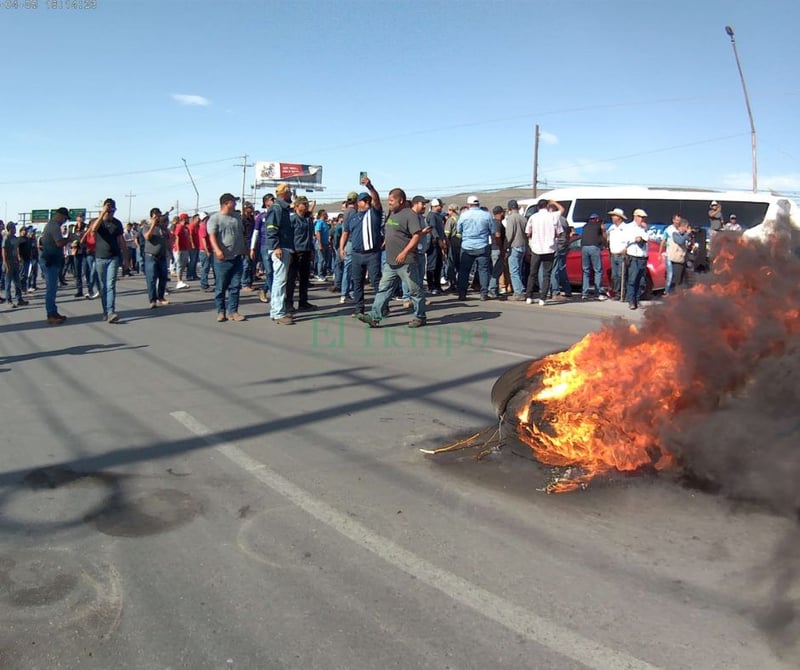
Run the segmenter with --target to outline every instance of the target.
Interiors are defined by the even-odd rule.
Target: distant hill
[[[476,195],[480,200],[481,205],[491,210],[494,206],[500,205],[505,207],[509,199],[528,199],[533,197],[532,189],[515,188],[487,191],[475,191],[452,194],[424,193],[423,195],[428,198],[439,198],[445,205],[454,204],[461,206],[466,204],[466,200],[469,195]],[[330,212],[338,212],[341,206],[341,201],[318,202],[315,209],[324,209]],[[385,200],[386,194],[381,192],[381,197]],[[409,198],[417,194],[407,193]],[[539,193],[544,191],[540,188]]]

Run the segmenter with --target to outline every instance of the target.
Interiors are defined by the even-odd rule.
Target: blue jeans
[[[425,301],[421,286],[418,263],[413,263],[398,265],[391,265],[387,263],[383,265],[380,283],[370,314],[375,321],[380,321],[387,308],[387,304],[394,292],[398,281],[404,281],[409,287],[411,300],[413,304],[414,317],[422,321],[426,321],[426,314]]]
[[[99,283],[96,270],[96,260],[94,255],[88,254],[84,257],[85,276],[87,292],[90,296],[95,291],[99,291]]]
[[[286,297],[286,289],[291,258],[293,254],[293,250],[282,248],[282,258],[278,259],[275,255],[274,251],[270,252],[270,259],[273,272],[271,296],[270,301],[270,317],[274,320],[279,319],[286,315],[285,305]]]
[[[85,254],[76,254],[74,257],[74,265],[76,285],[76,293],[83,293],[83,280],[85,269]]]
[[[466,296],[469,283],[469,276],[473,263],[477,260],[478,271],[480,286],[480,292],[482,296],[487,295],[489,284],[489,270],[491,246],[488,245],[482,249],[470,250],[466,250],[462,248],[461,253],[458,278],[458,291],[460,296]]]
[[[571,296],[572,292],[566,269],[566,263],[567,249],[556,251],[554,258],[551,276],[551,288],[553,292],[559,291],[566,296]]]
[[[144,268],[145,272],[149,303],[164,299],[166,286],[168,279],[168,262],[166,256],[156,257],[151,254],[146,254]]]
[[[671,292],[674,272],[673,267],[673,262],[667,257],[665,257],[665,265],[666,269],[665,286],[664,295],[668,295]]]
[[[103,312],[105,316],[115,313],[116,285],[118,268],[119,268],[119,259],[115,257],[113,258],[95,258],[96,273],[98,278],[100,295],[102,303]]]
[[[188,253],[188,261],[187,280],[198,280],[197,271],[197,266],[199,255],[199,250],[195,248],[196,249],[190,249]]]
[[[523,295],[525,292],[525,283],[522,277],[522,266],[525,254],[526,247],[515,247],[510,249],[509,262],[509,269],[513,293],[516,295]]]
[[[621,290],[622,272],[625,260],[625,256],[622,254],[610,254],[611,270],[612,282],[614,294],[617,297],[621,295]]]
[[[271,253],[262,247],[260,254],[264,272],[264,281],[262,289],[265,293],[271,294],[273,283],[274,274],[271,259]]]
[[[351,273],[352,257],[352,249],[349,241],[345,248],[345,256],[342,269],[342,280],[341,291],[342,295],[352,297],[352,277]]]
[[[325,249],[315,248],[316,273],[316,277],[325,279],[327,267],[326,258],[326,253]]]
[[[503,271],[504,267],[504,260],[502,252],[498,249],[491,249],[491,267],[488,291],[490,295],[497,296],[498,294],[499,278]]]
[[[45,266],[44,262],[40,263],[46,287],[45,296],[45,301],[46,313],[48,317],[53,317],[58,315],[56,303],[56,297],[59,281],[61,267],[61,263],[54,263],[49,266]]]
[[[643,258],[631,257],[627,270],[628,274],[627,289],[627,299],[630,306],[638,306],[639,297],[643,284],[645,274],[647,267],[647,258]]]
[[[218,314],[225,314],[227,305],[227,314],[233,314],[238,313],[240,291],[242,283],[243,265],[243,260],[241,256],[237,256],[232,259],[226,260],[213,259],[215,278],[215,307]]]
[[[249,255],[245,255],[242,259],[242,276],[241,283],[246,286],[252,287],[255,275],[255,264],[249,257]]]
[[[39,272],[39,263],[38,258],[33,258],[31,261],[31,265],[28,276],[28,288],[37,288],[37,283]]]
[[[339,253],[336,249],[333,254],[333,262],[334,288],[341,290],[343,275],[343,268],[344,262]]]
[[[602,285],[602,262],[600,249],[598,246],[588,245],[581,247],[582,271],[583,276],[582,289],[582,295],[587,296],[589,292],[589,288],[591,281],[592,274],[593,272],[595,291],[599,296]]]
[[[5,274],[4,284],[6,295],[6,299],[8,303],[17,302],[22,298],[20,279],[20,264],[15,264],[10,266],[8,271]],[[16,296],[16,300],[12,300],[12,286]]]
[[[203,251],[200,254],[200,265],[201,263],[200,282],[201,288],[209,288],[209,274],[212,268],[213,259],[213,255]]]
[[[353,295],[356,313],[364,313],[365,309],[364,292],[364,284],[366,275],[369,275],[370,281],[374,288],[376,295],[379,289],[380,267],[380,263],[381,255],[379,251],[366,252],[368,253],[353,252],[352,257]]]

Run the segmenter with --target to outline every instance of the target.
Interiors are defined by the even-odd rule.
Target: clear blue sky
[[[758,132],[759,186],[793,194],[800,192],[800,136],[797,122],[800,97],[800,50],[796,45],[800,3],[789,0],[759,2],[630,0],[497,1],[304,0],[96,0],[96,9],[47,8],[73,0],[38,0],[39,9],[24,9],[26,0],[14,0],[20,9],[0,9],[0,34],[5,54],[0,112],[0,205],[3,218],[16,219],[19,212],[58,206],[95,208],[104,197],[115,197],[124,219],[130,201],[133,218],[143,218],[149,208],[180,202],[181,209],[192,210],[196,198],[181,161],[185,157],[198,185],[201,207],[213,210],[222,191],[242,191],[241,159],[322,164],[327,191],[317,198],[331,201],[356,188],[359,170],[367,170],[380,191],[396,186],[428,195],[532,184],[533,124],[541,124],[540,178],[550,186],[572,183],[629,183],[744,188],[751,186],[750,132],[741,86],[725,24],[733,25]]]

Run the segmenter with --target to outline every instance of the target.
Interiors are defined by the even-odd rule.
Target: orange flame
[[[567,351],[535,361],[528,370],[529,397],[517,415],[519,437],[532,449],[537,460],[551,466],[579,466],[581,475],[558,482],[548,490],[561,493],[584,485],[597,475],[614,471],[630,472],[646,466],[661,470],[677,466],[677,459],[665,448],[662,436],[667,428],[675,430],[686,410],[704,413],[713,411],[725,396],[742,390],[760,359],[781,354],[788,340],[800,332],[800,264],[777,239],[767,244],[740,239],[721,241],[712,276],[706,276],[693,288],[670,298],[667,303],[647,310],[640,327],[619,319],[584,338]]]

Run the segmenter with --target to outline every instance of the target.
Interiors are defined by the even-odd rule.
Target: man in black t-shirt
[[[601,291],[603,270],[602,266],[601,249],[606,243],[606,233],[604,223],[599,215],[592,213],[583,227],[581,234],[581,253],[583,277],[581,298],[584,300],[589,298],[589,288],[593,278],[595,294],[599,300],[604,300],[605,296]],[[627,219],[621,209],[615,209],[608,213],[613,216],[620,216],[623,220]]]
[[[389,214],[385,224],[385,239],[386,261],[384,265],[378,291],[370,312],[357,317],[372,327],[379,327],[386,306],[398,283],[402,280],[408,285],[414,311],[414,317],[407,326],[414,328],[426,325],[425,301],[421,286],[421,280],[417,258],[417,248],[423,227],[420,215],[410,207],[403,189],[395,188],[390,191],[388,196]],[[411,201],[418,206],[427,201],[421,196],[415,196]]]
[[[127,266],[128,260],[128,251],[124,236],[123,224],[113,216],[117,207],[113,199],[109,198],[104,201],[99,217],[90,224],[90,231],[95,235],[95,264],[100,290],[104,319],[111,323],[115,323],[120,319],[115,310],[117,272],[119,267],[119,258],[123,258],[123,267]]]

